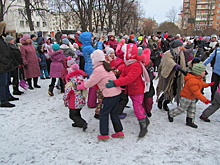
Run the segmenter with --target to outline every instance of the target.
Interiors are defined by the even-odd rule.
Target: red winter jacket
[[[135,62],[129,65],[124,67],[122,74],[121,74],[119,79],[115,80],[114,81],[115,85],[118,86],[123,86],[127,85],[125,92],[129,95],[134,95],[143,94],[144,92],[145,84],[144,86],[144,81],[142,79],[142,67],[140,63],[139,62]]]

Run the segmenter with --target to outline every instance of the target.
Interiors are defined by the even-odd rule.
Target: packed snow
[[[82,109],[82,116],[88,123],[88,127],[85,133],[81,128],[72,127],[72,122],[69,118],[69,109],[63,105],[62,96],[56,88],[54,91],[55,96],[52,97],[48,95],[47,91],[51,80],[39,80],[40,89],[28,90],[22,95],[17,97],[21,100],[12,102],[16,104],[16,108],[0,108],[0,119],[1,123],[0,132],[0,164],[9,165],[28,165],[32,164],[39,165],[125,165],[159,165],[170,164],[174,165],[178,164],[185,165],[220,165],[220,138],[219,134],[220,124],[220,113],[218,111],[210,117],[211,122],[207,123],[199,119],[199,117],[204,109],[208,106],[199,101],[197,105],[196,119],[195,122],[198,126],[198,130],[185,125],[186,114],[182,114],[174,118],[174,123],[169,123],[166,111],[158,109],[156,101],[154,103],[150,120],[149,131],[144,138],[138,140],[138,135],[140,128],[137,120],[133,112],[131,101],[127,104],[132,108],[125,108],[124,112],[127,113],[127,117],[121,120],[124,128],[125,137],[101,141],[96,138],[99,133],[99,120],[94,118],[95,109],[91,109],[86,106]],[[210,88],[205,88],[205,96],[210,99]],[[207,82],[211,81],[211,68],[207,67],[209,74],[207,77]],[[114,133],[111,122],[109,125],[109,134]],[[177,103],[169,104],[169,108],[174,108]],[[154,80],[155,88],[158,80]],[[156,100],[156,95],[153,99]]]

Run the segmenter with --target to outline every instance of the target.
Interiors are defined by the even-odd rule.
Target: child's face
[[[201,77],[204,77],[206,73],[204,70],[201,74]]]
[[[113,59],[115,55],[114,51],[112,52],[111,52],[109,56]]]

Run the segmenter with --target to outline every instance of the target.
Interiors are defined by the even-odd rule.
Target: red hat
[[[134,39],[135,36],[133,34],[129,36],[130,39]]]
[[[167,38],[168,36],[168,34],[164,34],[164,38]]]

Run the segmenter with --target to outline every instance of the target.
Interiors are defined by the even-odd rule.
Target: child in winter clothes
[[[152,116],[151,112],[153,103],[153,97],[155,94],[155,90],[153,84],[153,79],[156,77],[154,73],[154,70],[152,61],[151,60],[147,66],[146,64],[146,69],[149,75],[150,79],[150,87],[149,91],[144,93],[144,95],[143,104],[142,104],[148,117],[151,117]]]
[[[210,122],[210,119],[208,117],[210,116],[216,111],[220,108],[220,85],[219,83],[218,88],[215,93],[213,100],[211,103],[213,104],[211,105],[205,109],[200,117],[200,119],[205,121],[206,122]]]
[[[192,69],[192,72],[187,73],[187,74],[184,78],[185,82],[184,86],[180,93],[181,98],[180,99],[180,106],[169,111],[168,112],[168,118],[170,122],[173,122],[173,117],[174,117],[186,111],[187,111],[186,124],[186,125],[192,127],[192,128],[196,128],[199,127],[195,124],[194,123],[196,108],[196,98],[197,98],[206,104],[210,103],[210,99],[209,101],[201,92],[201,89],[213,85],[213,83],[205,83],[202,78],[205,76],[205,71],[206,67],[202,64],[199,63],[199,64],[194,65]]]
[[[50,73],[51,79],[52,77],[51,84],[50,83],[48,93],[50,96],[54,96],[53,90],[54,88],[54,86],[56,82],[56,78],[59,78],[60,80],[61,93],[64,93],[64,86],[61,78],[61,74],[63,67],[64,69],[63,61],[65,58],[65,57],[62,50],[60,50],[60,46],[57,44],[53,44],[52,47],[54,51],[55,52],[49,53],[49,55],[51,58],[52,62],[50,68]]]
[[[109,80],[115,80],[116,78],[109,65],[105,60],[105,56],[102,50],[95,50],[91,55],[92,63],[94,66],[94,70],[90,77],[86,82],[81,84],[77,86],[77,90],[85,89],[93,86],[97,84],[99,88],[102,92],[104,97],[102,101],[102,107],[101,107],[99,119],[100,119],[100,134],[102,135],[98,135],[98,139],[109,139],[109,114],[110,116],[112,121],[113,127],[116,133],[111,135],[113,138],[118,137],[122,137],[124,136],[122,125],[118,116],[117,110],[119,98],[119,93],[120,95],[121,91],[119,87],[115,87],[111,89],[106,88],[105,85],[108,81]]]
[[[142,105],[143,100],[145,92],[149,91],[149,86],[148,86],[150,82],[149,76],[141,61],[145,60],[144,56],[139,56],[138,53],[138,49],[136,45],[132,43],[125,45],[126,49],[125,58],[124,56],[126,66],[121,74],[119,79],[112,81],[114,80],[109,80],[109,83],[106,84],[107,89],[108,88],[127,85],[125,91],[129,95],[132,100],[135,114],[138,119],[140,126],[140,130],[139,137],[144,137],[148,131],[147,128],[150,122],[145,114],[145,111]],[[144,54],[147,52],[143,51],[143,55]],[[147,63],[150,61],[146,62]]]
[[[88,75],[84,72],[85,71],[79,70],[78,64],[73,64],[71,67],[71,73],[70,71],[66,78],[67,83],[65,86],[65,92],[63,98],[65,106],[68,106],[69,110],[69,118],[73,120],[75,122],[71,125],[74,127],[78,127],[83,128],[83,132],[84,131],[87,129],[87,125],[86,121],[82,118],[80,112],[82,108],[85,104],[85,98],[81,90],[77,90],[77,85],[83,83],[84,81],[84,77]]]
[[[46,79],[44,78],[49,79],[50,79],[47,68],[46,57],[43,51],[44,47],[45,46],[39,45],[37,48],[37,53],[38,51],[37,55],[39,59],[40,58],[41,59],[39,63],[40,67],[40,78],[42,79]]]

